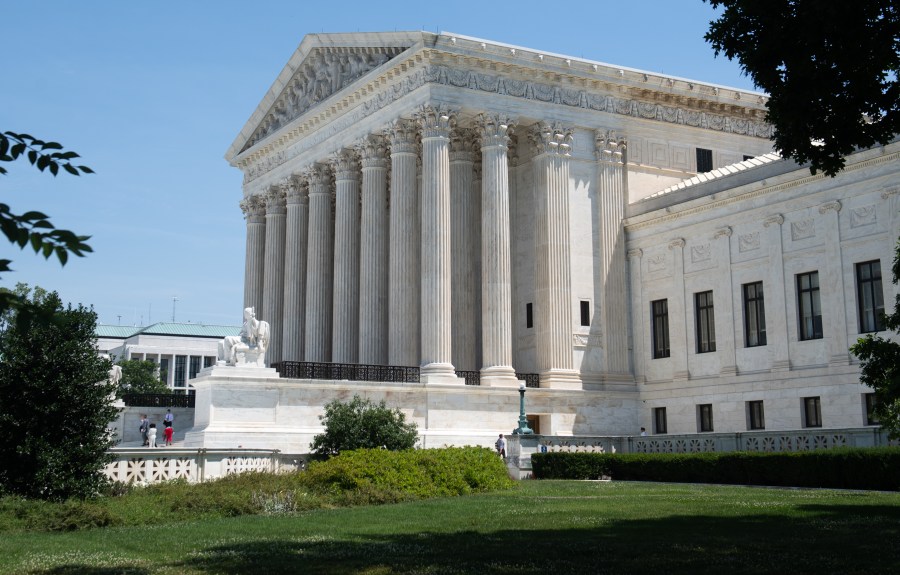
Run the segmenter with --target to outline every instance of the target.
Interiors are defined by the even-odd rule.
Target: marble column
[[[327,166],[315,163],[304,175],[309,183],[309,226],[307,268],[307,286],[304,360],[308,362],[331,362],[333,254],[334,243],[333,232],[331,176]]]
[[[444,106],[423,108],[417,117],[422,130],[422,243],[421,356],[421,380],[425,383],[457,383],[461,381],[456,375],[452,360],[450,184],[449,161],[450,132],[455,114]]]
[[[715,316],[720,326],[716,328],[717,340],[717,351],[722,359],[720,373],[724,376],[733,376],[737,374],[735,335],[735,321],[737,317],[734,313],[734,290],[732,276],[730,239],[732,235],[732,229],[728,226],[717,229],[712,239],[722,239],[721,243],[719,261],[725,274],[724,289],[724,297],[720,296],[718,300],[722,307],[722,313],[716,313]]]
[[[843,285],[843,266],[839,215],[842,205],[840,201],[834,200],[821,205],[817,210],[822,217],[825,240],[825,264],[821,282],[822,286],[834,286],[834,288],[821,290],[824,328],[824,336],[828,342],[829,364],[835,366],[848,365],[850,360],[849,345],[850,345],[846,315],[846,306]]]
[[[281,331],[283,324],[284,268],[285,224],[286,209],[285,204],[285,185],[279,184],[270,189],[266,198],[266,217],[265,262],[262,312],[257,314],[257,318],[269,322],[271,330],[270,339],[265,356],[268,366],[281,361]]]
[[[629,372],[628,349],[628,306],[625,271],[626,266],[625,249],[625,236],[623,223],[627,201],[627,188],[625,184],[626,158],[626,141],[611,130],[597,131],[595,139],[595,151],[599,164],[598,191],[600,258],[599,267],[600,291],[601,299],[599,303],[600,330],[604,340],[605,372],[616,374],[625,374]]]
[[[419,200],[417,192],[417,131],[414,122],[399,119],[391,128],[389,132],[391,163],[389,224],[388,364],[398,366],[419,366],[420,300],[419,282],[420,274],[420,233]]]
[[[382,365],[388,363],[388,231],[389,227],[387,185],[387,144],[383,136],[369,136],[359,148],[362,173],[362,218],[360,232],[360,238],[359,363],[369,365]]]
[[[303,361],[304,344],[307,254],[308,234],[308,186],[306,181],[298,176],[291,176],[286,197],[287,204],[285,254],[284,291],[284,300],[282,354],[282,361]]]
[[[262,311],[265,255],[265,237],[266,231],[265,222],[265,204],[260,195],[252,195],[241,201],[240,206],[246,218],[247,226],[245,266],[244,308],[251,307],[258,313]]]
[[[332,361],[336,363],[356,363],[358,359],[359,331],[360,214],[360,170],[358,157],[355,151],[345,149],[334,156],[333,161],[335,176],[335,206],[333,326]]]
[[[482,332],[483,342],[482,351],[481,386],[519,386],[512,363],[512,336],[511,277],[509,218],[509,199],[508,146],[512,128],[510,119],[504,116],[482,114],[477,118],[478,132],[481,140],[482,162],[482,199],[481,203],[482,221]]]
[[[452,363],[458,370],[471,371],[477,370],[475,348],[477,327],[475,310],[474,233],[476,210],[474,180],[474,132],[468,129],[457,129],[452,132],[450,149],[452,276]]]
[[[692,343],[689,337],[689,319],[687,314],[688,304],[686,300],[684,270],[684,248],[687,242],[682,238],[676,238],[669,242],[668,247],[673,253],[674,264],[672,296],[669,300],[669,316],[670,334],[672,325],[681,329],[681,334],[671,334],[670,341],[670,356],[672,360],[673,371],[672,376],[673,380],[689,380],[688,355]]]
[[[571,130],[555,124],[539,123],[529,134],[535,149],[535,155],[533,159],[535,186],[535,332],[540,387],[571,389],[581,389],[581,380],[573,365],[573,334],[569,213],[569,162],[573,137]]]
[[[771,371],[790,371],[790,347],[788,341],[786,293],[793,290],[785,283],[783,249],[783,229],[784,217],[778,214],[767,218],[763,223],[768,233],[769,263],[767,267],[769,273],[764,283],[767,335],[767,345],[771,351]],[[752,247],[759,245],[759,236],[755,234],[747,234],[739,239],[742,246]]]

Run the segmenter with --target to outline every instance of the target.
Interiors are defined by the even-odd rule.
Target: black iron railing
[[[516,378],[520,380],[524,380],[527,388],[540,388],[539,378],[539,374],[533,373],[516,373]]]
[[[192,392],[188,394],[123,394],[122,399],[126,406],[131,407],[164,407],[195,408],[195,396]]]
[[[282,378],[366,381],[387,382],[420,382],[420,371],[418,367],[395,366],[307,362],[283,361],[272,365]]]
[[[457,370],[455,373],[457,377],[465,379],[465,384],[467,385],[480,386],[480,371],[471,371]]]

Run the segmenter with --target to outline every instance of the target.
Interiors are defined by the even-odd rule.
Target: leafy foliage
[[[742,69],[756,85],[769,93],[767,121],[775,126],[774,143],[780,153],[801,163],[809,162],[812,173],[821,170],[832,177],[844,167],[843,157],[859,148],[888,144],[900,130],[900,6],[893,0],[864,0],[856,2],[823,2],[819,0],[706,0],[715,8],[725,6],[722,15],[712,23],[705,37],[717,53],[739,61]]]
[[[900,439],[900,343],[871,333],[860,339],[849,350],[859,358],[861,367],[861,382],[875,391],[874,415],[893,439]],[[895,299],[893,313],[883,315],[885,329],[900,334],[900,294]],[[900,239],[898,239],[892,268],[893,282],[896,286],[900,280]]]
[[[66,264],[70,254],[82,257],[93,250],[86,242],[90,237],[78,235],[68,230],[55,229],[47,215],[37,211],[30,211],[20,214],[13,213],[9,205],[0,202],[0,229],[9,241],[23,249],[29,246],[46,259],[55,255],[62,265]],[[46,170],[56,177],[60,170],[75,176],[94,173],[89,167],[71,163],[80,156],[72,151],[64,151],[59,143],[40,140],[28,134],[20,134],[7,131],[0,133],[0,163],[15,161],[23,157],[42,172]],[[6,289],[0,293],[0,313],[13,308],[21,309],[25,301]],[[11,271],[9,259],[0,259],[0,273]],[[0,174],[7,174],[7,169],[0,164]]]
[[[406,422],[405,415],[398,409],[388,409],[383,399],[378,405],[355,394],[351,401],[344,403],[336,399],[325,405],[325,414],[320,417],[325,426],[325,432],[315,436],[311,448],[316,454],[329,456],[356,449],[379,449],[398,450],[411,449],[415,446],[417,439],[417,425],[412,422]]]
[[[96,494],[105,483],[101,470],[108,460],[107,450],[114,443],[106,428],[118,413],[109,400],[115,390],[107,377],[112,363],[98,356],[95,337],[96,313],[82,306],[64,308],[58,294],[37,289],[18,294],[35,313],[11,310],[4,314],[0,329],[0,427],[6,435],[0,446],[0,491],[35,498],[58,500],[74,497],[87,497]]]
[[[122,369],[122,374],[117,391],[117,398],[127,393],[144,394],[165,394],[171,391],[168,387],[157,375],[157,366],[153,361],[145,360],[130,359],[117,362]]]

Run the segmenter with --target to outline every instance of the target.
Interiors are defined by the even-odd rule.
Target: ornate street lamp
[[[526,387],[525,382],[521,383],[519,388],[520,398],[520,412],[518,426],[512,433],[516,435],[529,435],[534,433],[528,426],[527,418],[525,412],[524,398]]]

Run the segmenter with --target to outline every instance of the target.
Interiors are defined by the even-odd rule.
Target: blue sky
[[[58,291],[64,301],[93,305],[102,324],[138,325],[161,321],[174,319],[211,324],[240,324],[243,293],[245,226],[239,207],[242,174],[227,164],[222,157],[306,33],[411,30],[444,31],[722,85],[753,89],[736,64],[714,54],[702,38],[715,11],[699,0],[440,2],[169,1],[142,2],[45,0],[3,3],[1,10],[5,53],[0,69],[0,131],[26,132],[78,152],[97,175],[77,177],[40,174],[26,163],[7,164],[10,174],[0,177],[0,199],[18,213],[34,209],[46,212],[57,227],[92,236],[93,254],[71,260],[65,267],[1,242],[0,257],[13,259],[13,272],[0,277],[3,287],[23,282]]]

